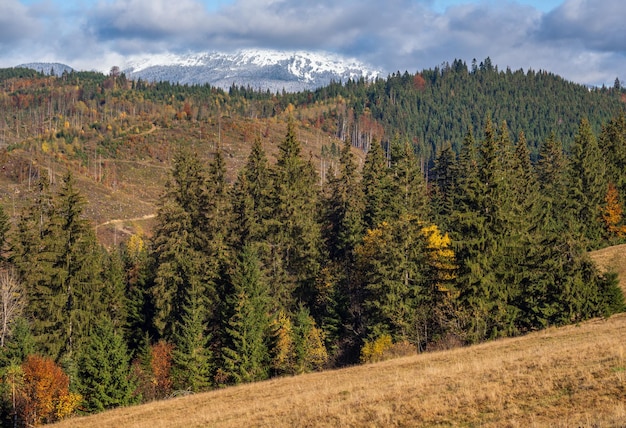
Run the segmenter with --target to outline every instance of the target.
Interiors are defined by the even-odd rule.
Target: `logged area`
[[[74,418],[54,426],[63,427],[214,427],[266,426],[279,427],[306,426],[352,426],[479,425],[488,427],[517,426],[621,426],[626,423],[626,315],[622,314],[606,320],[593,320],[580,325],[549,329],[518,338],[506,339],[469,347],[408,357],[357,367],[278,379],[133,407],[124,408],[83,418]]]

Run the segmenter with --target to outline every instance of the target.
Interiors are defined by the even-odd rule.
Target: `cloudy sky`
[[[61,62],[78,69],[107,71],[114,65],[123,64],[124,58],[132,55],[171,52],[228,51],[244,48],[263,48],[328,51],[359,59],[388,73],[396,71],[413,72],[459,58],[470,64],[475,57],[479,62],[488,56],[499,68],[547,70],[579,83],[612,85],[616,77],[626,82],[626,2],[621,0],[299,0],[0,0],[0,67],[10,67],[21,63],[38,61]]]

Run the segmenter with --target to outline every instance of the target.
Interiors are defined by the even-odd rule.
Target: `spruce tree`
[[[598,141],[606,166],[607,179],[615,185],[619,193],[619,199],[626,202],[626,178],[623,173],[626,169],[626,113],[621,112],[618,116],[607,122],[603,127]]]
[[[386,334],[397,340],[415,340],[413,329],[417,306],[416,295],[421,294],[413,289],[421,283],[420,259],[423,251],[415,241],[419,228],[418,219],[405,217],[402,221],[380,223],[377,228],[369,230],[357,250],[359,265],[363,278],[364,296],[363,300],[365,332],[369,338],[374,339]]]
[[[188,289],[193,288],[207,294],[211,291],[207,289],[215,278],[215,273],[210,269],[207,253],[207,214],[210,210],[206,191],[207,183],[207,172],[196,155],[182,148],[175,156],[172,177],[166,187],[166,191],[161,200],[157,216],[157,224],[153,241],[153,252],[156,266],[154,284],[150,292],[156,313],[153,322],[156,329],[162,337],[171,338],[175,325],[181,322],[187,300]]]
[[[427,206],[426,184],[412,146],[407,142],[401,143],[397,140],[392,143],[391,162],[388,199],[385,218],[376,228],[368,230],[363,239],[362,245],[358,247],[359,262],[365,293],[363,304],[366,329],[368,337],[375,338],[389,333],[395,340],[408,340],[416,344],[421,341],[418,330],[418,314],[432,310],[428,303],[431,290],[426,288],[426,247],[422,229],[429,222]]]
[[[191,288],[188,292],[181,318],[176,324],[172,336],[172,342],[174,346],[173,355],[173,365],[172,369],[174,381],[174,388],[195,392],[207,390],[212,385],[213,355],[209,347],[210,336],[207,330],[206,320],[208,316],[206,312],[207,304],[206,300],[199,290]]]
[[[246,164],[239,173],[232,191],[233,223],[234,244],[236,248],[241,248],[247,244],[263,242],[266,236],[267,222],[270,216],[269,200],[271,191],[270,174],[267,158],[262,146],[261,141],[256,138]]]
[[[374,141],[368,151],[363,169],[363,177],[362,182],[365,206],[364,209],[364,222],[366,229],[375,229],[381,222],[389,220],[391,213],[389,212],[390,204],[390,198],[392,197],[393,179],[389,167],[389,162],[386,154],[380,142]]]
[[[47,179],[43,176],[37,184],[34,200],[31,205],[25,207],[20,215],[16,233],[11,241],[11,256],[10,260],[16,267],[19,275],[22,279],[28,298],[29,304],[25,309],[25,317],[31,320],[33,337],[35,338],[39,352],[57,358],[64,344],[60,334],[62,330],[61,313],[64,309],[65,301],[63,293],[58,284],[54,284],[52,278],[58,275],[54,269],[55,253],[49,250],[50,233],[49,226],[50,219],[54,212],[52,196]]]
[[[504,123],[500,135],[491,120],[487,120],[484,138],[477,147],[473,147],[473,140],[469,134],[459,160],[459,171],[458,184],[455,188],[455,203],[456,209],[452,216],[451,227],[460,269],[458,279],[460,299],[466,309],[465,320],[469,340],[472,341],[512,334],[515,330],[514,322],[517,312],[513,304],[516,291],[507,280],[510,266],[510,249],[506,241],[511,228],[511,195],[505,175],[511,151],[512,144]]]
[[[232,293],[226,298],[230,316],[226,328],[226,346],[223,350],[224,362],[224,372],[235,383],[258,381],[267,378],[269,374],[269,361],[270,305],[268,289],[260,270],[259,261],[252,246],[245,246],[242,251],[233,270],[231,277]]]
[[[487,316],[488,310],[482,298],[479,294],[482,287],[483,276],[488,275],[488,269],[482,266],[480,262],[485,263],[485,235],[487,227],[487,221],[486,214],[482,208],[482,198],[485,192],[483,183],[479,177],[479,162],[478,147],[470,129],[464,140],[455,169],[456,173],[454,189],[452,197],[454,208],[450,216],[449,225],[459,265],[458,284],[460,295],[459,297],[464,307],[464,328],[470,341],[481,340],[487,333]]]
[[[127,306],[124,311],[127,316],[125,324],[125,333],[130,352],[133,356],[140,349],[146,334],[156,338],[157,334],[153,327],[152,319],[155,311],[151,304],[152,300],[150,294],[150,282],[153,277],[153,259],[150,255],[146,239],[138,234],[134,234],[123,244],[121,249],[125,276],[125,301]]]
[[[122,335],[114,330],[113,322],[105,315],[93,325],[90,332],[89,338],[83,346],[77,361],[78,389],[84,400],[84,406],[88,411],[97,412],[121,406],[129,405],[135,401],[134,393],[135,385],[131,377],[129,357]]]
[[[531,196],[526,196],[528,203],[520,205],[520,209],[527,211],[527,215],[533,219],[526,237],[525,255],[519,262],[520,292],[517,303],[520,313],[517,323],[521,331],[526,331],[544,328],[554,322],[554,317],[558,314],[559,287],[568,275],[561,249],[571,248],[567,222],[564,215],[566,180],[566,164],[561,144],[553,134],[539,147],[539,157],[534,173],[534,178],[524,178],[526,169],[523,165],[526,161],[518,162],[518,167],[523,173],[517,176],[519,181],[523,179],[532,184],[519,189],[522,195],[528,192]],[[537,192],[531,190],[536,182]],[[518,157],[522,150],[518,146]]]
[[[353,253],[356,245],[361,239],[364,231],[363,216],[364,207],[363,198],[363,190],[361,186],[357,169],[350,143],[345,141],[340,153],[338,176],[332,176],[328,183],[328,197],[326,203],[326,219],[327,229],[326,238],[331,259],[345,263],[351,263],[354,257]]]
[[[68,171],[57,196],[50,194],[46,181],[41,182],[38,195],[33,206],[27,209],[21,218],[18,233],[13,245],[13,258],[27,289],[29,304],[27,315],[32,321],[33,333],[41,352],[59,361],[66,357],[71,359],[74,351],[86,336],[90,327],[104,310],[100,300],[101,278],[101,255],[92,229],[83,216],[85,200],[76,188],[73,176]]]
[[[226,183],[226,167],[221,149],[219,147],[208,166],[206,183],[200,195],[202,202],[201,222],[196,232],[200,238],[201,250],[206,254],[208,274],[208,292],[215,299],[219,298],[218,282],[224,273],[225,267],[230,259],[230,249],[228,239],[230,225],[232,221],[232,210],[230,203],[229,190]]]
[[[320,270],[322,242],[320,222],[316,214],[319,200],[319,187],[317,183],[317,176],[312,165],[302,158],[300,143],[296,138],[293,118],[290,118],[285,138],[279,145],[278,161],[272,171],[273,188],[271,196],[272,214],[269,223],[268,240],[272,250],[270,281],[273,285],[272,294],[282,307],[290,311],[295,310],[297,301],[305,302],[311,307],[315,299],[316,280]]]
[[[585,247],[590,248],[597,246],[602,236],[601,208],[603,204],[608,182],[606,178],[606,166],[599,147],[588,120],[582,119],[572,147],[569,166],[569,187],[568,198],[569,204],[567,208],[574,223],[569,227],[575,227],[586,239]]]
[[[207,389],[211,384],[213,365],[213,353],[208,344],[211,338],[219,342],[219,318],[224,291],[221,281],[228,257],[227,230],[229,211],[223,159],[219,148],[206,170],[197,157],[183,149],[177,154],[170,182],[160,208],[153,249],[157,266],[155,284],[152,290],[153,300],[157,314],[155,325],[162,337],[174,344],[173,367],[175,383],[178,388],[199,391]]]
[[[391,163],[390,171],[393,178],[390,199],[390,203],[388,207],[392,213],[391,219],[398,219],[404,216],[409,215],[415,216],[424,221],[429,217],[428,208],[428,202],[426,183],[418,159],[415,154],[415,147],[406,140],[400,141],[396,138],[391,144]]]
[[[66,341],[65,352],[67,357],[71,359],[75,350],[79,348],[86,337],[90,328],[105,311],[101,297],[102,282],[101,278],[102,263],[101,252],[97,244],[93,229],[83,215],[83,211],[86,201],[75,186],[75,181],[72,174],[68,171],[58,195],[58,207],[57,216],[53,217],[51,223],[52,235],[59,246],[60,253],[55,264],[61,273],[61,287],[65,291],[66,307],[65,317]]]
[[[320,289],[318,305],[324,309],[318,319],[331,349],[337,353],[335,357],[348,362],[357,355],[355,351],[358,341],[359,321],[361,310],[360,304],[362,291],[358,282],[355,249],[360,242],[364,232],[364,224],[363,217],[365,205],[363,199],[362,187],[350,141],[344,141],[340,154],[337,175],[329,168],[328,183],[325,187],[324,212],[324,233],[329,261],[322,270],[318,288]]]
[[[111,251],[103,254],[102,296],[101,297],[105,312],[109,315],[115,329],[126,328],[128,320],[128,309],[129,305],[126,294],[126,281],[123,262],[121,252],[116,248]]]
[[[455,166],[457,161],[457,157],[452,148],[452,144],[448,143],[442,147],[435,160],[433,168],[431,171],[431,175],[433,183],[433,189],[431,199],[432,210],[435,217],[436,221],[444,226],[444,223],[448,221],[453,209],[453,199],[455,180]]]

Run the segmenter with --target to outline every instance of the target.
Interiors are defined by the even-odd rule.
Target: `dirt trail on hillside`
[[[126,223],[130,222],[148,220],[156,217],[156,214],[149,214],[142,216],[133,218],[119,219],[113,219],[97,225],[96,228],[97,229],[100,227],[108,225],[114,225]]]

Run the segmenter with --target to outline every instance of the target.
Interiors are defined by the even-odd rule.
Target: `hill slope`
[[[546,426],[623,426],[626,422],[626,355],[623,348],[626,338],[626,313],[607,320],[596,320],[580,325],[542,331],[522,337],[497,341],[471,347],[407,357],[374,364],[263,382],[129,408],[123,408],[102,414],[65,421],[58,427],[206,427],[268,426],[279,427],[302,426],[411,426],[417,425]]]
[[[620,281],[620,285],[625,295],[626,295],[626,244],[622,244],[601,249],[590,253],[592,259],[602,271],[610,270],[618,274]]]

